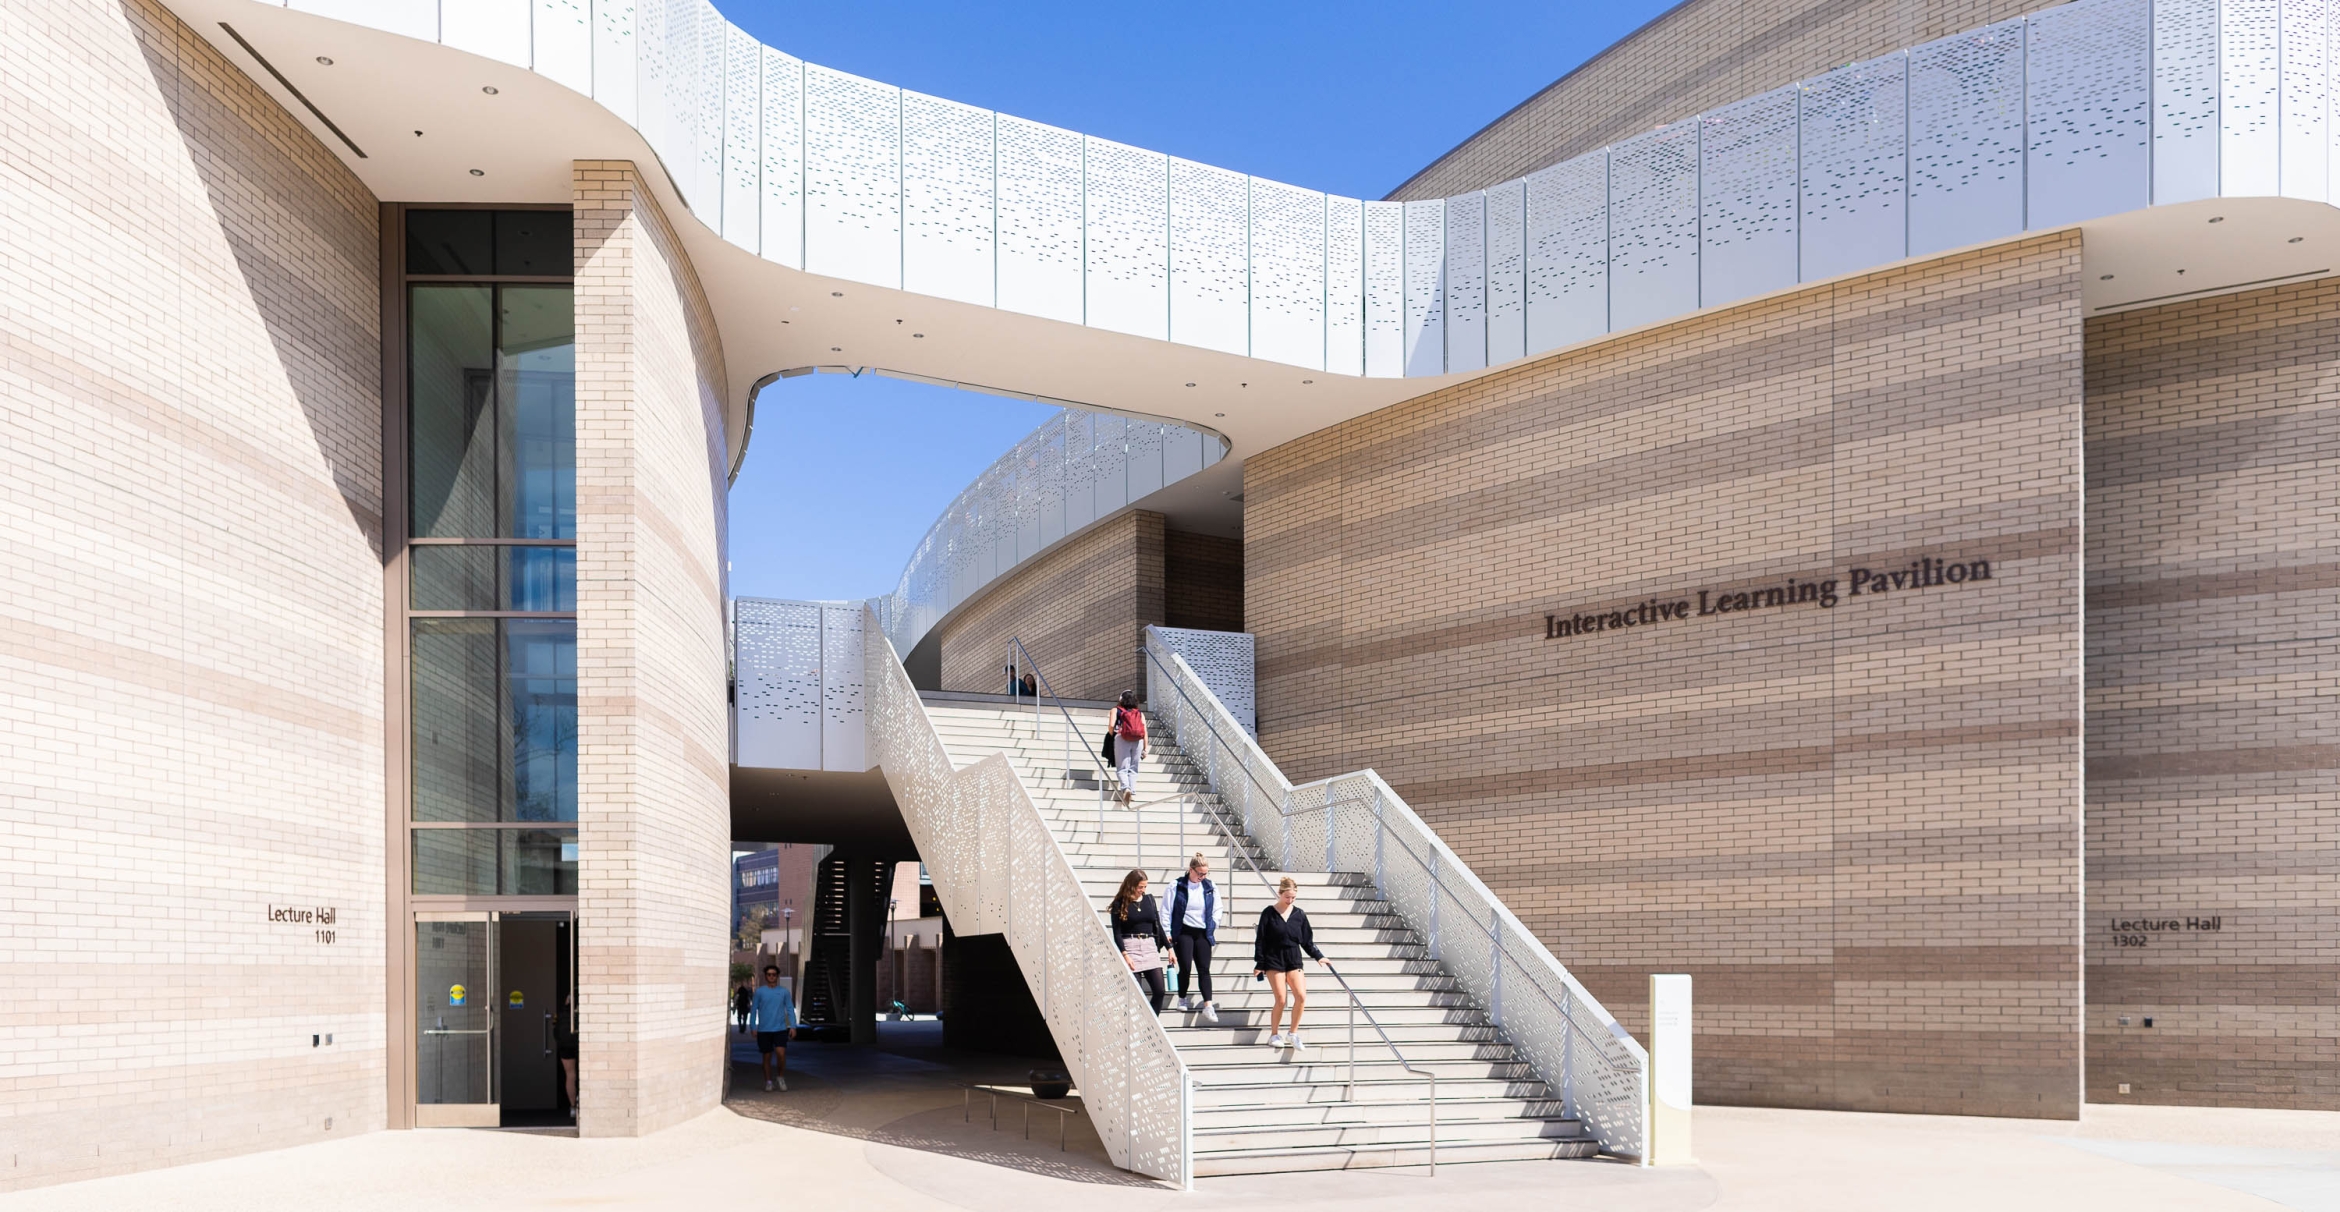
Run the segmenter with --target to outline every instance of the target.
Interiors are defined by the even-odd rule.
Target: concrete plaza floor
[[[1566,1207],[1575,1212],[1866,1212],[1873,1209],[2009,1212],[2105,1208],[2133,1212],[2340,1212],[2340,1113],[2091,1106],[2080,1123],[1724,1108],[1697,1111],[1697,1166],[1649,1170],[1597,1161],[1446,1165],[1434,1179],[1417,1169],[1205,1179],[1186,1194],[1111,1169],[1084,1115],[1070,1121],[1060,1150],[1054,1115],[1036,1115],[1027,1142],[1017,1105],[1004,1099],[996,1131],[979,1094],[969,1117],[962,1082],[1017,1082],[1031,1063],[941,1050],[929,1024],[902,1024],[874,1050],[804,1044],[791,1051],[791,1090],[766,1094],[751,1062],[737,1067],[737,1092],[725,1108],[644,1139],[587,1139],[513,1131],[448,1130],[386,1133],[0,1196],[0,1212],[61,1212],[145,1206],[188,1210],[469,1210],[809,1208],[880,1212],[957,1209],[985,1212],[1091,1212],[1104,1200],[1121,1212],[1192,1208],[1389,1210]]]

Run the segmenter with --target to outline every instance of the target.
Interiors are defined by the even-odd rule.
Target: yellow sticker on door
[[[508,1008],[516,1010],[524,1008],[524,998],[523,991],[515,989],[508,992],[507,1003]]]
[[[463,984],[454,984],[449,987],[448,996],[448,1003],[450,1007],[461,1007],[466,1004],[467,990]]]

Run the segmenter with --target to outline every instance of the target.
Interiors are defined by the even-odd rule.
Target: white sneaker
[[[767,1080],[764,1085],[765,1091],[770,1092],[776,1089],[774,1080]]]
[[[1215,1003],[1205,1002],[1200,1009],[1205,1022],[1211,1024],[1219,1023],[1219,1018]]]
[[[1174,1007],[1179,1013],[1191,1012],[1196,1008],[1192,999],[1188,997],[1181,997],[1176,1000]]]
[[[1307,1051],[1307,1046],[1294,1035],[1285,1036],[1286,1046],[1295,1053],[1303,1053]]]
[[[775,1079],[778,1091],[786,1091],[788,1088],[784,1075]]]
[[[1286,1043],[1285,1037],[1280,1034],[1272,1034],[1268,1037],[1267,1046],[1274,1049],[1280,1049],[1284,1047]]]

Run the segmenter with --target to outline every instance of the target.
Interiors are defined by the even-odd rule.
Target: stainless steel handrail
[[[1007,641],[1009,666],[1014,669],[1028,670],[1034,677],[1035,741],[1041,740],[1039,724],[1043,700],[1055,707],[1064,720],[1067,731],[1064,771],[1069,784],[1074,773],[1070,758],[1071,748],[1077,745],[1099,773],[1098,804],[1098,831],[1102,840],[1106,785],[1114,780],[1114,772],[1104,764],[1099,754],[1082,739],[1079,728],[1061,698],[1057,696],[1045,675],[1018,636],[1012,636]]]
[[[1248,780],[1266,794],[1266,800],[1286,822],[1304,813],[1293,809],[1285,797],[1263,783],[1242,759],[1242,752],[1223,736],[1207,711],[1202,710],[1149,646],[1141,649],[1148,661],[1164,670],[1164,680],[1188,705],[1214,741],[1228,752]],[[1590,1047],[1590,1055],[1607,1069],[1622,1071],[1600,1046],[1604,1041],[1585,1029],[1568,1009],[1535,982],[1523,982],[1554,1010],[1562,1024]],[[1384,831],[1383,835],[1395,839],[1404,853],[1436,881],[1438,866],[1424,861],[1402,836],[1393,831]],[[1331,785],[1355,776],[1338,775],[1290,786],[1293,793],[1321,787],[1326,788],[1328,803],[1331,797]],[[1185,738],[1178,738],[1182,750],[1186,744]]]

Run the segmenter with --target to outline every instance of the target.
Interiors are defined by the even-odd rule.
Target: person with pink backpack
[[[1133,803],[1140,761],[1146,748],[1146,727],[1143,712],[1139,710],[1137,693],[1125,690],[1119,696],[1118,705],[1114,708],[1109,732],[1114,762],[1120,785],[1120,801],[1126,807]]]

